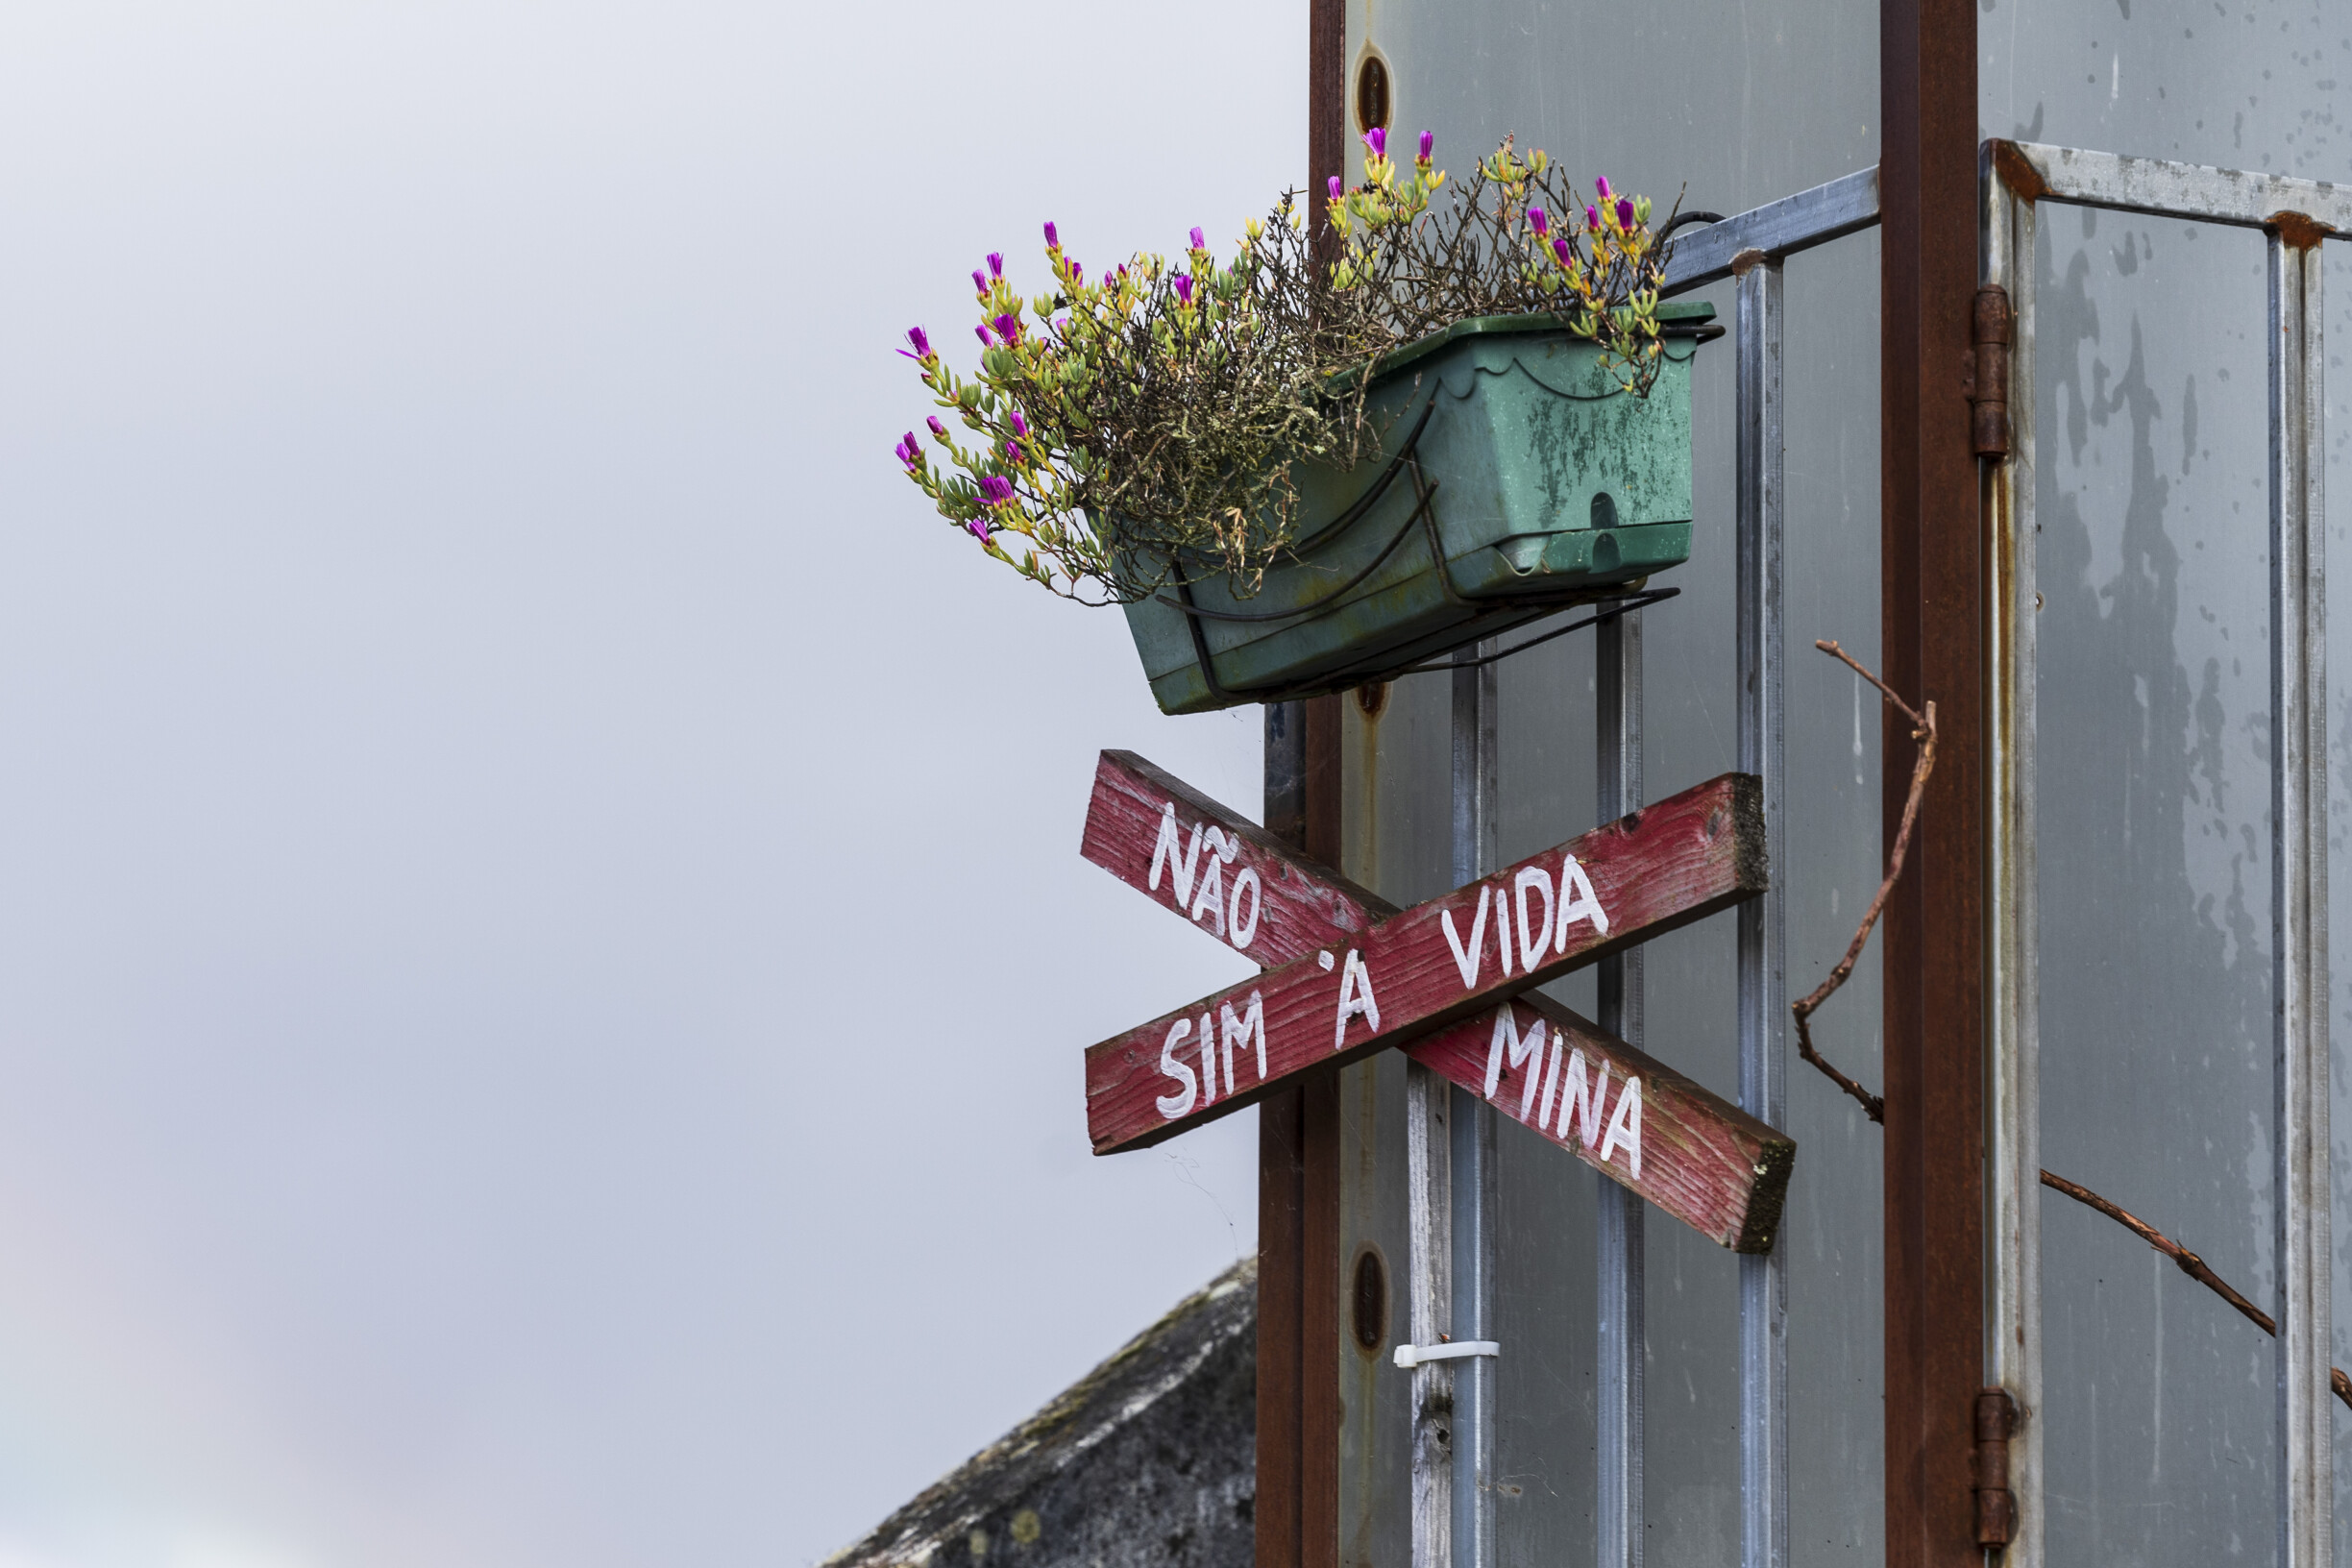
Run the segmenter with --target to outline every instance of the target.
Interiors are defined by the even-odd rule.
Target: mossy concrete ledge
[[[932,1485],[858,1542],[827,1558],[823,1568],[1115,1568],[1148,1563],[1157,1568],[1248,1568],[1253,1556],[1255,1340],[1257,1264],[1241,1262],[1178,1306],[1014,1431]]]

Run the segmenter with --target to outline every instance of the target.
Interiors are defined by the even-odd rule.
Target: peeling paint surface
[[[2272,1301],[2268,547],[2262,235],[2246,231],[2044,204],[2037,259],[2039,443],[2043,1164],[2149,1218],[2258,1302]],[[2097,1214],[2055,1199],[2043,1204],[2047,1554],[2050,1561],[2177,1564],[2270,1559],[2276,1508],[2271,1342]],[[2342,86],[2352,71],[2352,12],[2331,3],[2196,6],[1982,0],[1980,102],[1986,134],[2340,183],[2352,179]],[[2352,995],[2346,960],[2347,870],[2334,869],[2337,1365],[2346,1365],[2352,1158],[2344,1143]],[[2347,389],[2342,349],[2352,336],[2352,283],[2339,240],[2328,245],[2330,553],[2345,569]],[[2331,840],[2340,858],[2352,821],[2344,694],[2352,691],[2352,623],[2340,603],[2332,631]],[[2338,1443],[2339,1497],[2352,1496],[2352,1451]]]

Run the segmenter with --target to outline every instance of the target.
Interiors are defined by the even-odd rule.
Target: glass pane
[[[2039,290],[2040,851],[2044,1162],[2193,1248],[2253,1301],[2272,1300],[2268,559],[2264,247],[2259,233],[2044,206]],[[2051,1562],[2185,1564],[2271,1556],[2274,1509],[2273,1351],[2264,1333],[2111,1219],[2048,1191],[2043,1200],[2047,1546]]]

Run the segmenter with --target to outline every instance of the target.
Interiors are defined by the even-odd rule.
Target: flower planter
[[[1664,361],[1647,399],[1618,391],[1595,346],[1543,315],[1470,319],[1389,355],[1376,369],[1366,406],[1383,447],[1344,473],[1314,465],[1298,473],[1302,513],[1298,544],[1251,599],[1236,599],[1222,576],[1208,574],[1126,606],[1131,631],[1161,709],[1173,715],[1349,689],[1572,604],[1603,598],[1688,558],[1692,519],[1690,363],[1712,306],[1690,304],[1660,306]]]

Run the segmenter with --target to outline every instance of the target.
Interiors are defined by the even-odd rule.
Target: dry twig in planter
[[[2198,1255],[2180,1245],[2123,1209],[2093,1191],[2044,1169],[2039,1173],[2042,1184],[2065,1194],[2113,1219],[2148,1242],[2152,1248],[2171,1259],[2182,1271],[2209,1287],[2266,1333],[2276,1336],[2276,1322],[2220,1278]],[[2337,1397],[2352,1409],[2352,1380],[2343,1371],[2331,1367],[2331,1386]]]
[[[1792,1006],[1801,1058],[1822,1071],[1860,1104],[1871,1120],[1884,1124],[1884,1101],[1832,1066],[1816,1049],[1809,1031],[1809,1017],[1846,983],[1884,908],[1893,887],[1901,874],[1925,785],[1934,766],[1937,733],[1934,701],[1926,702],[1923,714],[1907,703],[1873,673],[1851,657],[1834,641],[1816,641],[1816,648],[1841,660],[1870,683],[1913,723],[1913,738],[1921,746],[1898,836],[1885,875],[1843,958],[1821,986]]]

